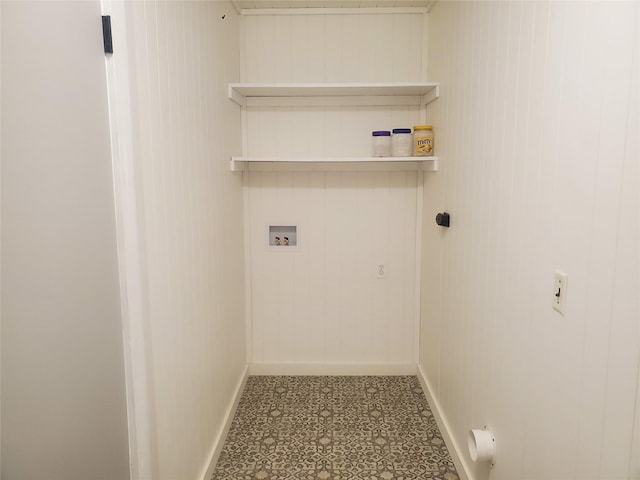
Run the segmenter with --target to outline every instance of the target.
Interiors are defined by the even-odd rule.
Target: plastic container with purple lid
[[[390,156],[391,146],[391,131],[372,131],[372,157],[385,157]]]
[[[408,157],[412,156],[413,150],[413,143],[412,130],[409,128],[397,128],[392,131],[393,134],[391,138],[391,155],[395,157]]]

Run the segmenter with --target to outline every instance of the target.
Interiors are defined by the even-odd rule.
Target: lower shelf
[[[438,171],[438,157],[356,157],[334,158],[308,158],[304,159],[298,158],[258,157],[232,157],[230,163],[231,171],[304,171],[383,171],[387,170],[406,171]]]

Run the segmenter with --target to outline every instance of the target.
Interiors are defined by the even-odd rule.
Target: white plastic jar
[[[397,128],[392,130],[391,143],[391,156],[398,157],[408,157],[412,156],[413,148],[412,130],[409,128]]]
[[[385,157],[390,156],[391,144],[391,131],[372,131],[372,157]]]

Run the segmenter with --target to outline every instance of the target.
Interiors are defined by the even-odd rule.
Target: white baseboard
[[[212,476],[218,459],[222,450],[223,445],[230,428],[246,383],[249,373],[249,366],[246,365],[236,387],[232,400],[229,405],[225,414],[223,425],[218,435],[213,444],[209,457],[209,461],[206,465],[200,477],[203,480],[209,480]]]
[[[473,476],[460,447],[451,434],[450,428],[443,414],[440,406],[433,393],[433,390],[420,365],[417,365],[417,376],[422,386],[443,438],[451,456],[459,476],[461,480],[474,480]]]
[[[412,363],[404,364],[317,364],[282,364],[260,363],[254,363],[249,365],[249,371],[250,375],[372,375],[376,376],[389,375],[416,375],[416,365]]]

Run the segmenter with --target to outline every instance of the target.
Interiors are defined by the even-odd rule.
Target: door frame
[[[130,459],[130,480],[153,480],[158,478],[157,443],[151,345],[150,339],[151,333],[149,314],[143,203],[143,192],[140,171],[140,144],[137,120],[138,114],[135,45],[136,19],[132,3],[113,0],[101,0],[102,15],[110,15],[114,53],[105,55],[114,189],[123,335]]]

